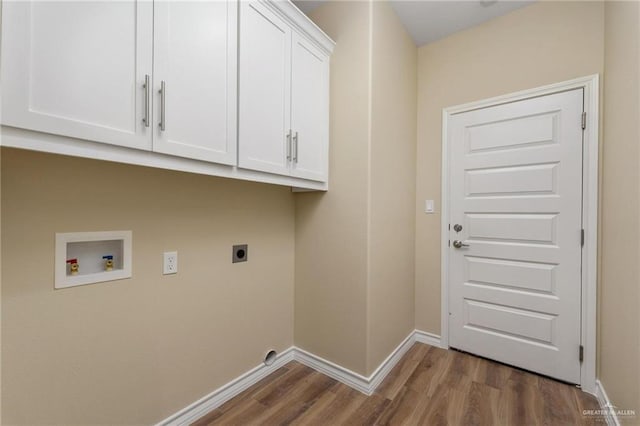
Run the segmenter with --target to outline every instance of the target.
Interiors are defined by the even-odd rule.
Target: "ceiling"
[[[527,0],[490,0],[468,1],[451,0],[445,1],[417,0],[392,0],[391,3],[393,8],[417,45],[420,46],[443,38],[453,33],[466,29],[530,4],[534,2]],[[329,0],[292,0],[303,12],[308,13]]]

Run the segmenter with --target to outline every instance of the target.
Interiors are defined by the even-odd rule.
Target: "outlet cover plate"
[[[175,274],[178,272],[178,255],[176,251],[172,252],[164,252],[163,273],[164,275]]]

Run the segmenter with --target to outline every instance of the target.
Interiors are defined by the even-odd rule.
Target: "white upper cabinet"
[[[328,162],[329,50],[321,44],[302,34],[303,28],[288,20],[290,10],[274,7],[273,3],[261,1],[241,3],[240,18],[239,130],[239,167],[323,182],[327,181]],[[320,32],[314,25],[310,29]]]
[[[291,72],[291,27],[271,10],[259,2],[242,2],[240,13],[240,59],[239,120],[239,167],[279,174],[289,175],[289,163],[286,152],[289,148]]]
[[[154,104],[154,129],[153,150],[157,152],[230,165],[236,165],[237,45],[237,17],[238,6],[236,1],[187,2],[179,1],[172,2],[161,1],[154,4],[154,64],[153,83],[156,100]]]
[[[319,190],[327,190],[329,57],[335,44],[288,0],[245,0],[77,0],[19,0],[2,2],[0,80],[2,84],[0,144],[4,146],[112,161]]]
[[[4,125],[135,148],[151,150],[152,132],[143,122],[147,108],[144,88],[145,76],[152,76],[153,3],[144,1],[134,2],[89,1],[61,2],[39,1],[5,1],[2,6],[2,121]]]
[[[291,123],[291,127],[293,131],[293,148],[291,174],[296,177],[322,181],[326,180],[328,171],[328,158],[329,104],[328,92],[329,66],[328,56],[322,52],[300,35],[294,33],[293,39],[292,58]]]

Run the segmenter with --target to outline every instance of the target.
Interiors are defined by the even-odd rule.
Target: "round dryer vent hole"
[[[270,350],[266,355],[264,359],[264,363],[267,367],[268,366],[272,365],[275,361],[277,357],[277,352],[274,350]]]

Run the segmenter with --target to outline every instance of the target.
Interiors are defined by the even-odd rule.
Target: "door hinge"
[[[581,345],[579,347],[579,361],[582,362],[583,362],[584,356],[584,347],[585,346]]]
[[[583,112],[582,115],[581,123],[583,131],[585,128],[586,130],[586,119],[587,113],[585,112]]]
[[[585,239],[585,230],[583,229],[581,229],[581,247],[584,247]]]

